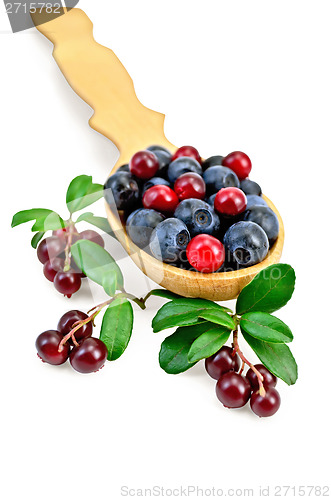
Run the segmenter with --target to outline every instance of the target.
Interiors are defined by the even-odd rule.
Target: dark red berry
[[[251,393],[251,388],[249,383],[246,378],[233,371],[225,374],[221,377],[217,383],[216,388],[216,393],[218,398],[222,403],[225,407],[232,408],[238,408],[244,406],[248,401],[250,397]]]
[[[277,378],[262,364],[256,364],[255,367],[260,373],[263,377],[263,385],[265,389],[269,388],[270,387],[275,387],[277,383]],[[254,371],[250,368],[247,372],[246,377],[250,383],[251,386],[253,391],[257,391],[259,389],[259,385],[258,381],[257,376]]]
[[[175,152],[172,158],[172,162],[173,161],[180,157],[189,157],[193,158],[199,162],[200,164],[201,162],[201,158],[199,153],[195,147],[191,146],[182,146]]]
[[[245,179],[249,174],[251,172],[252,166],[250,158],[244,153],[239,151],[236,151],[229,154],[223,158],[222,165],[227,167],[234,171],[240,180]]]
[[[54,281],[54,285],[57,291],[63,294],[69,298],[71,297],[71,295],[78,291],[81,285],[81,279],[78,274],[71,271],[65,272],[60,270],[55,276]]]
[[[37,337],[36,342],[36,348],[39,356],[43,361],[53,365],[58,365],[62,364],[67,360],[69,356],[70,348],[67,343],[63,345],[63,350],[59,353],[59,346],[64,336],[59,332],[55,330],[50,330],[44,332]]]
[[[186,252],[189,263],[198,271],[205,273],[209,273],[217,271],[223,265],[225,258],[225,252],[223,244],[213,236],[205,234],[199,234],[190,241],[187,247]]]
[[[273,415],[277,412],[279,408],[281,403],[281,399],[279,394],[277,390],[273,387],[269,387],[266,391],[266,393],[264,397],[260,395],[258,391],[254,392],[251,397],[250,405],[253,412],[260,417],[268,417]]]
[[[48,261],[60,256],[63,251],[64,251],[65,247],[65,243],[64,239],[61,239],[55,236],[51,236],[44,239],[40,242],[37,248],[37,255],[40,262],[44,264]]]
[[[46,262],[43,267],[43,272],[45,276],[49,281],[53,282],[56,274],[60,271],[62,271],[64,266],[64,259],[62,259],[57,257],[53,259]]]
[[[108,355],[108,351],[106,345],[100,340],[96,338],[91,337],[84,340],[82,342],[79,346],[74,348],[71,352],[70,357],[70,362],[73,368],[77,371],[81,373],[89,373],[98,371],[104,364],[106,360]]]
[[[176,208],[179,202],[178,196],[170,187],[163,185],[157,185],[148,189],[145,193],[143,197],[143,206],[148,209],[153,209],[158,211],[166,215],[172,215]]]
[[[93,230],[84,230],[86,231],[82,231],[79,235],[80,239],[87,240],[91,241],[99,245],[104,248],[105,244],[103,239],[100,234]]]
[[[89,317],[84,312],[77,310],[70,310],[61,317],[59,321],[57,326],[57,330],[64,336],[68,334],[74,327],[74,323],[78,321],[82,321],[87,319]],[[74,334],[76,341],[79,342],[86,338],[91,337],[92,335],[93,326],[91,320],[89,322],[80,327]]]
[[[139,178],[144,179],[150,179],[155,175],[159,168],[159,162],[155,154],[150,151],[140,151],[133,156],[130,161],[130,170],[132,174]]]
[[[199,174],[191,172],[180,175],[175,182],[174,186],[174,190],[178,196],[179,200],[190,199],[188,198],[204,199],[206,192],[206,187],[205,183],[203,179]]]
[[[230,371],[238,371],[240,367],[240,359],[237,353],[233,354],[233,349],[227,346],[223,346],[217,353],[210,357],[205,359],[205,367],[207,372],[213,379],[218,380],[222,377],[221,376]]]
[[[214,202],[214,206],[216,211],[221,214],[225,216],[235,216],[245,211],[247,204],[247,199],[245,193],[241,189],[234,187],[228,187],[226,188],[222,188],[216,195]]]

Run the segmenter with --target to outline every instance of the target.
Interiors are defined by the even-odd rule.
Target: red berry
[[[148,209],[153,209],[163,213],[167,215],[172,215],[176,208],[179,202],[178,196],[170,187],[163,185],[157,185],[148,189],[145,193],[143,197],[143,206]]]
[[[48,237],[42,240],[39,244],[37,248],[37,256],[40,262],[44,264],[48,261],[60,256],[63,251],[64,251],[65,247],[65,242],[64,240],[54,236]]]
[[[149,151],[140,151],[133,156],[130,161],[130,170],[132,174],[139,178],[144,179],[150,179],[155,175],[159,168],[159,163],[157,158],[155,154]]]
[[[100,234],[93,230],[84,230],[86,231],[82,231],[79,235],[79,238],[85,240],[89,240],[98,244],[99,245],[104,248],[105,244],[103,239]]]
[[[251,172],[252,166],[250,158],[244,153],[239,151],[235,151],[227,155],[222,161],[222,165],[227,167],[234,171],[240,180],[245,179],[249,174]]]
[[[251,388],[249,383],[246,378],[242,376],[235,372],[228,372],[221,377],[217,383],[216,388],[216,393],[218,398],[222,403],[225,407],[232,408],[239,408],[245,405],[248,401],[250,397],[251,393]]]
[[[54,285],[57,291],[63,294],[69,298],[71,297],[71,295],[78,291],[81,285],[81,279],[78,274],[71,271],[65,272],[60,270],[55,276],[54,281]]]
[[[191,146],[182,146],[175,152],[172,158],[172,161],[180,157],[189,157],[193,158],[199,162],[200,164],[201,162],[201,158],[199,153],[195,147]]]
[[[106,360],[108,355],[108,351],[106,345],[99,339],[90,337],[82,341],[82,342],[79,346],[74,348],[71,352],[70,357],[70,362],[73,368],[77,371],[81,373],[89,373],[98,371],[104,364]]]
[[[237,353],[233,354],[233,349],[227,346],[223,346],[217,353],[210,357],[205,359],[205,367],[207,372],[213,379],[218,380],[222,377],[221,376],[230,371],[238,371],[240,367],[240,359]]]
[[[186,251],[188,260],[193,267],[198,271],[205,273],[209,273],[217,271],[222,265],[225,259],[225,252],[223,244],[219,240],[212,236],[205,234],[199,234],[192,239],[188,245]]]
[[[63,345],[63,350],[59,353],[59,346],[64,336],[59,332],[55,330],[50,330],[44,332],[37,337],[36,342],[36,348],[39,356],[43,361],[53,365],[59,365],[64,363],[68,359],[70,348],[67,343]]]
[[[269,387],[266,391],[266,393],[264,397],[261,396],[258,391],[254,392],[251,398],[250,405],[253,412],[260,417],[268,417],[273,415],[277,412],[279,408],[281,403],[281,399],[279,394],[277,390],[273,387]]]
[[[56,230],[52,230],[52,235],[57,237],[65,241],[65,243],[69,233],[69,228],[67,227]],[[77,240],[78,231],[77,230],[75,226],[74,225],[72,229],[73,235],[73,239]]]
[[[260,373],[263,377],[263,385],[265,389],[269,388],[270,387],[275,387],[277,383],[277,379],[264,365],[260,364],[256,364],[255,367]],[[253,391],[257,391],[259,389],[259,385],[258,381],[257,376],[254,371],[250,368],[247,372],[246,377],[250,383]]]
[[[178,196],[179,200],[182,200],[191,198],[204,199],[206,192],[206,187],[205,183],[203,179],[199,174],[191,172],[183,174],[176,179],[174,186],[174,190]]]
[[[58,273],[56,272],[62,271],[64,266],[64,259],[59,258],[55,258],[53,259],[48,261],[44,264],[43,268],[43,272],[45,276],[49,281],[53,282],[56,274]]]
[[[222,188],[216,195],[214,202],[214,206],[216,211],[221,214],[227,216],[235,216],[245,211],[247,204],[247,199],[245,193],[241,189],[234,187],[228,187],[226,188]]]
[[[64,314],[60,319],[57,326],[58,331],[64,336],[68,334],[74,327],[73,325],[78,321],[86,320],[89,317],[84,312],[77,310],[71,310]],[[80,327],[74,334],[76,341],[79,342],[86,338],[91,337],[92,335],[93,326],[91,320],[89,322]]]

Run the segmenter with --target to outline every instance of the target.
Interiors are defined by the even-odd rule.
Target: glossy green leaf
[[[33,220],[42,219],[46,218],[49,215],[53,213],[53,211],[48,209],[45,209],[37,208],[35,209],[25,210],[18,212],[13,216],[12,220],[11,227],[15,227],[19,225]]]
[[[94,184],[92,181],[92,176],[82,175],[73,179],[70,184],[67,191],[66,200],[67,206],[70,213],[73,213],[82,209],[92,204],[98,200],[103,196],[103,185],[99,184]]]
[[[167,303],[161,307],[153,319],[152,322],[153,331],[158,332],[165,329],[177,326],[186,326],[196,324],[201,322],[200,316],[203,311],[213,309],[224,311],[225,308],[211,301],[203,299],[196,299],[180,298]]]
[[[225,343],[228,339],[230,335],[231,331],[227,328],[211,323],[209,323],[210,329],[197,338],[193,343],[188,354],[188,358],[189,362],[196,362],[200,360],[211,356],[217,352]]]
[[[280,343],[287,343],[293,341],[293,335],[289,327],[281,320],[267,313],[257,312],[253,312],[251,313],[246,313],[241,317],[240,326],[244,331],[253,337],[267,342]]]
[[[118,359],[124,352],[130,340],[133,327],[133,310],[129,301],[123,297],[118,297],[109,305],[103,317],[100,335],[100,339],[104,342],[108,350],[108,360],[111,361]]]
[[[161,345],[161,349],[159,355],[159,362],[162,369],[169,374],[178,374],[183,372],[194,366],[195,362],[191,363],[188,359],[188,353],[194,340],[210,328],[210,327],[206,321],[205,323],[192,326],[178,328],[174,333],[165,339]]]
[[[35,223],[34,224],[31,229],[32,231],[45,232],[51,230],[56,230],[65,227],[65,223],[63,219],[55,212],[52,212],[48,214],[48,215],[37,218]]]
[[[116,270],[112,268],[109,272],[105,273],[102,280],[102,285],[106,293],[111,296],[114,296],[116,292],[117,288],[117,275]]]
[[[37,232],[32,238],[31,242],[31,246],[35,249],[36,249],[39,243],[44,236],[45,232]]]
[[[288,346],[285,344],[268,343],[254,338],[242,330],[242,333],[245,339],[261,361],[263,365],[267,367],[269,371],[289,385],[295,384],[298,376],[298,371],[296,362]]]
[[[213,323],[224,326],[228,329],[233,330],[236,328],[236,324],[233,318],[228,314],[222,310],[214,309],[204,310],[200,315],[200,317]]]
[[[164,298],[171,300],[181,299],[182,298],[181,296],[169,291],[170,290],[162,289],[155,289],[151,291],[150,291],[148,295],[149,296],[156,296]]]
[[[91,212],[87,212],[82,214],[77,218],[76,223],[83,221],[88,222],[102,231],[114,237],[115,237],[114,233],[113,233],[111,228],[107,219],[103,217],[96,216]]]
[[[246,286],[242,290],[237,300],[236,312],[240,315],[249,312],[259,311],[271,313],[283,307],[291,298],[295,287],[295,273],[292,267],[286,264],[275,264],[263,270]]]
[[[79,268],[93,281],[94,281],[103,287],[105,276],[109,276],[112,281],[114,279],[110,277],[113,272],[116,274],[116,283],[117,289],[121,289],[123,286],[123,276],[119,267],[109,253],[99,245],[93,242],[86,240],[78,240],[71,248],[71,252],[74,259]],[[105,291],[109,294],[109,284],[107,281]]]

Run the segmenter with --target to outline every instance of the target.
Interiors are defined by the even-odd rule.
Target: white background
[[[1,169],[2,311],[0,381],[2,478],[2,499],[61,499],[121,498],[121,487],[140,488],[196,485],[202,488],[253,488],[258,498],[260,486],[270,486],[270,498],[276,485],[328,485],[330,433],[330,329],[329,325],[330,237],[330,87],[331,6],[329,1],[252,1],[189,0],[158,2],[150,0],[113,2],[80,0],[80,5],[94,22],[96,40],[113,49],[133,77],[138,96],[145,105],[166,113],[166,135],[175,145],[194,144],[204,157],[241,149],[253,159],[253,176],[280,210],[286,224],[286,241],[282,261],[293,265],[298,276],[295,297],[278,315],[292,327],[295,337],[292,348],[299,365],[299,381],[293,387],[278,383],[283,403],[277,415],[269,419],[257,419],[248,408],[237,411],[226,410],[216,400],[213,381],[204,372],[203,362],[179,377],[167,375],[158,367],[158,351],[162,339],[171,332],[153,333],[149,323],[163,299],[153,298],[146,313],[136,309],[133,338],[124,356],[95,375],[85,376],[74,373],[69,364],[56,368],[39,362],[33,345],[39,332],[55,328],[59,317],[71,307],[86,310],[105,299],[103,292],[86,284],[70,301],[61,297],[44,278],[35,254],[29,245],[31,233],[28,225],[10,229],[11,216],[17,211],[37,206],[55,209],[65,216],[65,191],[70,179],[79,174],[92,174],[95,182],[103,182],[117,159],[117,149],[87,126],[92,110],[73,93],[51,57],[52,45],[35,30],[12,35],[5,14],[1,14],[0,50],[1,54]],[[151,286],[112,240],[106,246],[120,260],[128,290],[140,295]],[[94,211],[103,216],[102,201]],[[246,345],[243,350],[255,361],[254,356]]]

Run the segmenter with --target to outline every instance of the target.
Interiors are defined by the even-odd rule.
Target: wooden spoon
[[[159,144],[173,151],[177,148],[167,140],[164,133],[164,115],[147,108],[137,98],[132,80],[123,65],[111,50],[97,43],[93,37],[93,24],[81,9],[72,9],[61,16],[49,21],[50,15],[42,11],[32,15],[38,30],[54,44],[53,56],[68,82],[78,95],[93,108],[94,113],[89,122],[90,126],[111,140],[120,151],[120,156],[111,174],[115,172],[119,166],[129,162],[134,153],[153,144]],[[280,228],[279,236],[265,260],[259,264],[248,268],[232,272],[205,274],[182,270],[160,262],[136,246],[127,235],[117,210],[106,205],[107,216],[110,224],[118,239],[138,267],[152,280],[171,291],[186,297],[199,297],[217,301],[234,299],[246,284],[251,281],[256,274],[269,265],[279,262],[284,242],[284,226],[280,215],[271,201],[265,196],[263,197],[278,217]]]

